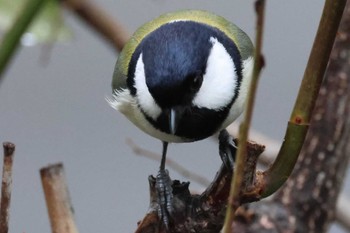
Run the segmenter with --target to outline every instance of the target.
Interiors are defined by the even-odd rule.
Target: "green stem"
[[[1,83],[4,72],[8,64],[15,52],[18,47],[19,42],[23,34],[26,30],[30,24],[41,8],[47,0],[28,0],[19,13],[17,18],[14,22],[12,26],[9,30],[4,36],[0,48],[0,83]]]
[[[320,88],[337,32],[342,15],[346,4],[346,0],[326,0],[319,26],[302,82],[294,108],[290,118],[284,141],[277,157],[273,165],[264,174],[265,185],[262,197],[268,196],[281,187],[290,175],[294,167],[305,139],[312,112],[314,108],[317,96]]]
[[[311,52],[298,95],[293,111],[290,118],[290,121],[300,124],[306,123],[307,125],[310,121],[312,112],[314,108],[317,97],[325,72],[329,58],[334,42],[345,6],[347,0],[327,0],[325,4],[319,26]]]
[[[231,182],[230,191],[223,232],[226,233],[231,233],[231,228],[234,216],[235,210],[239,207],[243,185],[243,178],[246,161],[247,151],[247,144],[248,134],[252,118],[253,109],[258,82],[258,79],[262,68],[264,64],[264,61],[261,53],[262,45],[264,22],[265,0],[257,0],[255,4],[256,8],[257,17],[257,21],[255,50],[254,65],[251,85],[250,85],[248,94],[245,114],[239,130],[239,144],[237,153],[236,158],[236,163],[234,172],[233,177]]]

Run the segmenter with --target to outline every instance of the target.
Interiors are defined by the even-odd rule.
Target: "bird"
[[[167,226],[173,210],[171,180],[165,166],[166,157],[168,144],[198,141],[209,137],[219,132],[219,146],[220,154],[223,160],[232,164],[235,146],[225,128],[235,120],[243,112],[252,75],[254,56],[253,45],[248,35],[237,26],[224,18],[211,12],[199,10],[182,10],[164,14],[152,20],[138,28],[123,48],[118,57],[113,74],[112,85],[113,95],[108,100],[109,104],[124,115],[142,131],[162,141],[163,146],[160,166],[156,181],[159,208],[158,213],[163,222]]]

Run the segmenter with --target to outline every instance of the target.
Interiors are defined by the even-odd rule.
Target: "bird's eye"
[[[194,76],[193,77],[190,84],[190,90],[193,92],[195,92],[199,90],[202,84],[203,80],[203,76],[201,74],[197,74]]]

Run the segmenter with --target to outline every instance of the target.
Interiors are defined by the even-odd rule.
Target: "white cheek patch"
[[[144,64],[142,58],[142,53],[141,53],[137,61],[134,77],[134,86],[136,89],[136,96],[139,106],[143,111],[146,114],[153,119],[157,119],[157,118],[161,113],[161,109],[156,103],[154,99],[150,93],[147,86],[144,68]]]
[[[253,69],[253,65],[254,61],[253,57],[250,57],[243,61],[242,68],[242,80],[238,97],[237,98],[231,108],[228,116],[222,125],[221,128],[225,128],[226,127],[230,124],[243,112],[245,105],[247,97],[249,87],[251,82]]]
[[[233,61],[231,57],[223,45],[215,38],[211,37],[210,41],[213,45],[209,55],[206,68],[206,72],[203,78],[203,82],[201,87],[199,91],[196,95],[193,101],[193,104],[198,107],[202,107],[214,110],[220,110],[228,105],[232,100],[234,96],[237,83],[237,78],[236,69]]]

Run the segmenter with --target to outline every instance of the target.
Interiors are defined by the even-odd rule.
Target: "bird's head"
[[[209,136],[217,131],[228,116],[231,106],[238,97],[242,78],[242,60],[236,44],[231,39],[218,29],[201,23],[190,21],[174,21],[163,25],[147,35],[139,44],[132,55],[128,71],[127,83],[132,95],[137,99],[138,106],[147,119],[154,127],[163,132],[176,135],[180,137],[198,140]]]

